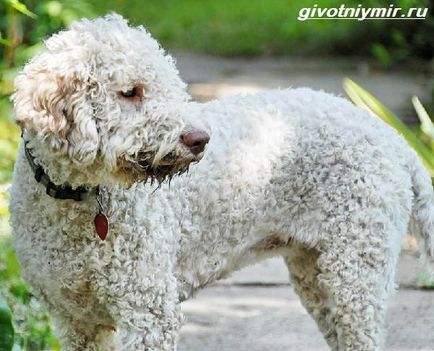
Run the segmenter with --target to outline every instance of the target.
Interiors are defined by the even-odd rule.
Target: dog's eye
[[[121,95],[124,97],[128,97],[128,98],[136,96],[137,91],[136,90],[138,89],[134,88],[133,89],[125,91],[126,92],[121,92]]]
[[[135,103],[139,102],[142,100],[143,96],[143,86],[137,85],[139,86],[136,86],[131,89],[124,91],[120,91],[119,94],[124,98],[130,100]]]

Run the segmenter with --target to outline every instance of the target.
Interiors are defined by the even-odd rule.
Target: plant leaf
[[[10,46],[11,44],[12,43],[8,40],[2,37],[2,33],[0,31],[0,44],[7,46]]]
[[[433,155],[428,147],[420,141],[414,133],[410,129],[406,127],[404,123],[382,104],[382,103],[366,90],[348,78],[345,78],[343,82],[343,88],[354,104],[367,110],[372,114],[380,118],[398,131],[407,141],[412,148],[417,152],[431,176],[434,178],[434,159]]]
[[[11,312],[9,308],[5,303],[0,301],[0,331],[1,329],[0,338],[0,350],[5,351],[11,351],[14,343],[14,329],[12,323],[12,316]]]
[[[426,135],[432,140],[434,140],[434,125],[429,115],[417,96],[413,96],[412,99],[412,103],[419,119],[421,122],[421,129],[425,135]]]
[[[7,3],[16,10],[34,19],[38,18],[37,17],[37,15],[30,11],[26,6],[26,5],[17,0],[6,0]]]

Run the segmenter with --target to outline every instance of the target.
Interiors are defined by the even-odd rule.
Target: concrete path
[[[185,81],[189,83],[190,91],[197,100],[206,100],[241,93],[250,93],[260,91],[265,89],[295,87],[310,87],[316,89],[321,89],[332,93],[344,95],[342,87],[342,78],[349,77],[370,91],[404,120],[413,119],[414,115],[410,102],[411,95],[416,95],[422,98],[429,94],[429,80],[426,67],[420,66],[405,70],[397,70],[387,71],[375,69],[362,60],[329,59],[308,59],[268,58],[252,60],[218,58],[210,56],[187,54],[175,54],[180,72]]]
[[[255,266],[246,268],[202,291],[193,299],[183,303],[182,308],[187,321],[182,329],[179,351],[324,351],[328,349],[313,321],[301,305],[297,297],[288,283],[286,268],[280,259],[272,259]],[[350,63],[340,60],[263,59],[254,61],[237,59],[233,60],[203,56],[175,54],[181,74],[189,84],[189,89],[196,100],[206,100],[238,93],[249,93],[271,88],[294,86],[308,86],[342,95],[341,80],[347,76],[365,86],[395,111],[406,119],[413,118],[408,102],[411,95],[415,94],[423,97],[427,90],[428,77],[418,70],[394,72],[384,72],[372,70],[364,63]],[[392,299],[388,317],[388,335],[386,351],[434,351],[434,291],[417,290],[416,278],[422,270],[416,258],[413,241],[407,239],[402,246],[406,249],[400,259],[397,280],[400,288]]]
[[[288,283],[286,268],[281,260],[276,258],[238,272],[229,279],[221,281],[202,291],[193,299],[183,303],[182,309],[186,316],[186,323],[182,329],[179,351],[261,351],[265,350],[282,351],[326,351],[328,348],[314,322],[301,305],[298,298]],[[399,262],[397,281],[400,287],[392,298],[388,316],[388,335],[385,351],[434,351],[434,291],[422,290],[417,289],[416,278],[422,270],[416,255],[413,251],[404,251]]]
[[[183,327],[179,351],[316,351],[325,351],[329,350],[326,344],[313,321],[301,305],[297,297],[289,287],[225,287],[217,286],[202,292],[196,299],[185,303],[183,309],[187,316],[187,324]],[[392,351],[434,351],[434,292],[425,291],[405,290],[397,293],[392,300],[389,310],[388,327],[388,335],[385,350]]]

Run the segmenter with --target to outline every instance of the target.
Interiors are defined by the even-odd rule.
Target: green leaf
[[[12,323],[12,315],[10,310],[8,306],[4,303],[0,301],[0,351],[11,351],[14,343],[14,329]]]
[[[0,44],[7,46],[10,46],[11,44],[12,43],[8,40],[2,37],[2,33],[0,31]]]
[[[30,302],[30,297],[31,297],[29,289],[26,283],[25,283],[21,281],[17,281],[17,282],[12,283],[9,289],[9,292],[24,303],[27,304]]]
[[[432,140],[434,140],[434,125],[431,119],[418,97],[414,96],[412,98],[412,103],[419,119],[420,119],[421,123],[421,128],[422,132]]]
[[[429,148],[419,140],[415,134],[401,122],[399,118],[395,116],[392,112],[385,107],[382,103],[366,90],[348,78],[344,78],[343,85],[345,91],[354,104],[367,110],[372,114],[380,118],[398,131],[406,139],[409,144],[418,154],[432,177],[434,177],[434,158]]]
[[[38,18],[37,17],[37,15],[30,11],[28,9],[25,4],[24,4],[17,0],[6,0],[7,3],[16,10],[34,19]]]

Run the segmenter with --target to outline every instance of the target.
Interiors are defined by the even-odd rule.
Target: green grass
[[[96,16],[112,11],[118,12],[130,19],[133,24],[143,24],[166,47],[228,56],[247,55],[326,53],[351,53],[355,51],[360,54],[363,50],[370,50],[372,33],[376,33],[376,29],[384,28],[382,21],[359,22],[355,21],[309,21],[301,22],[297,20],[299,9],[318,3],[324,7],[341,6],[342,0],[323,0],[315,2],[308,0],[295,1],[281,0],[172,0],[148,0],[142,1],[116,0],[93,0],[93,4]],[[352,0],[344,2],[349,6],[359,4],[359,1]],[[382,1],[372,1],[378,3]]]

